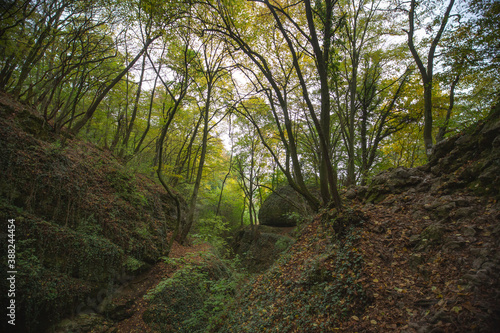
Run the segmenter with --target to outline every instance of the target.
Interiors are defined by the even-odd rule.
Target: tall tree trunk
[[[196,208],[196,204],[199,190],[201,183],[207,148],[208,143],[209,121],[209,110],[211,101],[212,85],[213,82],[209,82],[208,86],[207,97],[204,107],[204,123],[202,143],[200,158],[198,166],[197,173],[188,209],[188,213],[186,218],[186,222],[182,229],[180,237],[180,243],[184,244],[193,224],[194,220],[194,215]]]
[[[123,157],[127,148],[129,139],[132,132],[137,114],[140,97],[142,90],[142,86],[144,77],[145,69],[146,57],[146,53],[144,52],[142,61],[141,72],[136,95],[135,97],[134,104],[131,116],[130,121],[126,130],[122,148],[120,152],[120,157]]]
[[[219,216],[220,214],[220,210],[225,184],[228,178],[231,173],[233,164],[233,150],[231,147],[231,152],[228,171],[225,176],[222,183],[218,202],[216,210],[216,216]]]
[[[431,156],[433,145],[433,137],[432,133],[433,127],[432,101],[432,78],[424,80],[424,124],[423,133],[424,143],[426,151],[427,156]]]
[[[443,140],[448,128],[449,122],[454,105],[455,88],[458,83],[460,79],[460,74],[457,74],[457,75],[452,83],[450,88],[449,105],[446,116],[445,121],[441,127],[439,129],[438,133],[436,137],[436,143],[441,141]]]
[[[348,136],[348,154],[347,177],[347,186],[355,185],[355,149],[354,151],[355,143],[355,121],[356,107],[357,83],[358,61],[358,57],[356,49],[356,45],[353,45],[353,52],[352,75],[350,84],[349,89],[350,100],[349,113]]]
[[[415,16],[416,0],[411,0],[410,9],[408,13],[409,17],[409,30],[406,32],[408,36],[408,46],[420,72],[423,84],[424,92],[424,125],[423,136],[426,153],[428,158],[429,158],[432,152],[433,144],[433,138],[432,134],[433,126],[432,103],[433,68],[436,49],[446,26],[455,0],[450,0],[450,1],[442,19],[439,29],[431,43],[427,56],[427,66],[424,65],[414,44],[415,22]]]
[[[134,154],[140,153],[139,152],[150,128],[151,122],[151,116],[153,107],[154,99],[157,83],[158,76],[157,78],[156,76],[154,83],[152,91],[149,105],[149,109],[147,123],[146,129],[144,131],[139,141],[134,150]]]
[[[19,98],[24,83],[32,69],[34,64],[36,64],[44,55],[46,50],[50,44],[51,40],[55,39],[58,28],[57,25],[62,14],[68,4],[64,4],[55,11],[54,15],[48,18],[49,20],[46,26],[40,34],[40,35],[35,37],[36,40],[33,46],[30,50],[26,59],[21,67],[21,71],[16,84],[13,89],[12,93],[15,98]],[[49,41],[45,42],[48,37]]]
[[[171,120],[167,122],[162,130],[162,131],[157,143],[158,151],[158,162],[157,175],[160,182],[171,198],[173,198],[176,206],[176,210],[177,214],[176,222],[173,233],[170,239],[166,248],[164,249],[163,254],[168,257],[169,255],[174,241],[177,237],[181,223],[182,219],[182,213],[180,201],[179,197],[172,191],[166,182],[163,177],[162,171],[163,161],[163,147],[166,134],[169,126],[172,119],[175,114],[175,108],[169,118]]]

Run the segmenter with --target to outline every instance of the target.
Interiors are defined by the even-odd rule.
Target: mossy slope
[[[16,300],[18,307],[17,316],[20,330],[38,332],[50,322],[70,313],[81,311],[83,307],[88,308],[88,298],[101,301],[103,291],[111,288],[126,276],[130,278],[154,262],[161,256],[166,245],[166,236],[171,229],[168,225],[175,220],[175,206],[166,193],[147,177],[131,173],[107,152],[80,141],[51,133],[50,128],[29,107],[13,101],[3,93],[0,97],[0,177],[0,212],[2,232],[7,231],[7,219],[15,219],[15,229],[17,284]],[[7,262],[2,256],[2,266]],[[5,247],[1,255],[8,253]],[[5,282],[2,278],[2,291]]]

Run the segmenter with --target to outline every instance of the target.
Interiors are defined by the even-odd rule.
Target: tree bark
[[[432,100],[433,68],[436,48],[447,24],[455,0],[450,0],[450,1],[442,19],[439,29],[431,43],[427,57],[427,66],[425,67],[414,44],[415,20],[415,9],[417,4],[417,0],[411,0],[409,15],[409,30],[407,31],[408,39],[408,46],[420,72],[423,84],[424,92],[424,126],[423,135],[425,148],[428,159],[432,153],[433,145],[433,137],[432,133],[433,127]]]
[[[436,142],[439,142],[443,140],[448,128],[449,122],[454,105],[455,95],[455,89],[460,79],[460,74],[457,74],[457,75],[452,83],[450,88],[449,105],[446,116],[444,124],[440,127],[437,135],[436,136]]]
[[[131,116],[130,121],[126,130],[122,148],[120,152],[120,157],[123,157],[127,148],[129,139],[132,132],[137,114],[140,97],[142,90],[142,85],[144,77],[145,69],[146,56],[145,51],[143,55],[143,60],[141,68],[141,73],[138,85],[137,92],[135,97],[134,104]]]

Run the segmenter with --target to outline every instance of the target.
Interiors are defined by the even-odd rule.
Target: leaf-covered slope
[[[279,262],[267,272],[259,276],[242,293],[228,312],[220,331],[233,332],[333,332],[337,331],[356,332],[496,332],[500,324],[500,284],[498,278],[500,271],[500,206],[498,202],[500,155],[500,113],[497,107],[486,122],[478,124],[469,130],[440,144],[430,164],[416,169],[395,168],[375,177],[370,187],[351,188],[344,194],[352,200],[345,203],[349,208],[339,215],[335,210],[323,210],[304,230],[296,242]]]
[[[56,320],[63,315],[96,307],[103,297],[89,305],[86,299],[96,300],[94,296],[125,276],[130,277],[157,260],[166,245],[166,236],[169,231],[168,222],[174,220],[175,207],[166,193],[146,177],[131,173],[107,153],[87,143],[52,134],[49,127],[29,107],[14,101],[4,94],[0,95],[0,211],[3,232],[7,230],[7,219],[15,219],[15,232],[16,252],[18,323],[21,330],[38,331],[47,324],[47,319]],[[3,256],[8,250],[2,249]],[[5,282],[2,278],[2,291]]]
[[[338,216],[333,210],[317,216],[304,230],[286,254],[267,272],[256,277],[254,281],[248,285],[227,313],[224,319],[225,324],[218,330],[222,332],[261,332],[265,331],[282,332],[324,332],[335,327],[351,316],[361,313],[369,301],[365,290],[359,282],[363,259],[359,251],[360,227],[364,222],[364,217],[353,211]]]

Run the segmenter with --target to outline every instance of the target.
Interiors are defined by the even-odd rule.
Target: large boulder
[[[287,227],[296,226],[298,221],[304,216],[311,212],[304,198],[289,186],[285,186],[278,189],[268,196],[262,205],[259,211],[259,224],[277,227]]]

